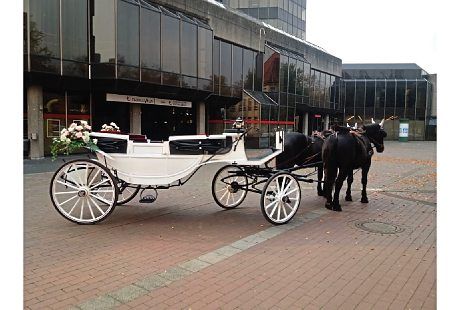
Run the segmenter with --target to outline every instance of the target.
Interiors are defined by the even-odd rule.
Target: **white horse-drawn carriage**
[[[68,220],[81,224],[92,224],[103,220],[113,211],[115,206],[129,202],[141,191],[140,202],[154,202],[157,196],[157,190],[166,189],[185,184],[201,166],[217,163],[227,164],[217,171],[212,182],[212,195],[219,206],[226,209],[232,209],[241,204],[249,191],[261,194],[260,206],[263,214],[268,221],[274,224],[283,224],[289,222],[297,211],[301,198],[298,176],[289,171],[278,171],[266,165],[284,150],[284,131],[277,131],[275,147],[272,153],[260,159],[248,160],[244,147],[244,138],[248,131],[242,128],[234,128],[220,135],[201,135],[171,136],[167,142],[137,142],[130,139],[130,135],[96,132],[91,133],[92,137],[98,139],[97,159],[79,159],[66,162],[57,171],[52,178],[50,186],[50,194],[52,202],[57,211]],[[262,190],[256,187],[263,184]]]

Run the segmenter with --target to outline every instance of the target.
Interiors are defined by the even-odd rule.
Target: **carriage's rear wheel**
[[[122,182],[118,183],[118,198],[117,205],[122,205],[127,203],[131,201],[137,194],[140,190],[141,186],[139,185],[138,185],[134,187],[131,185],[122,181]]]
[[[115,179],[108,169],[95,160],[79,159],[65,163],[54,175],[51,181],[50,188],[50,194],[52,202],[56,210],[64,217],[70,221],[80,224],[93,224],[102,221],[113,211],[118,199],[118,188]]]
[[[286,172],[279,172],[268,179],[262,191],[261,200],[260,204],[263,215],[270,223],[277,225],[284,224],[290,221],[294,216],[298,209],[301,198],[301,192],[299,183],[295,177],[291,174]]]
[[[248,183],[248,179],[244,171],[241,167],[234,165],[227,165],[218,170],[215,175],[212,182],[212,194],[215,201],[219,206],[225,209],[233,209],[240,205],[244,200],[247,194]]]

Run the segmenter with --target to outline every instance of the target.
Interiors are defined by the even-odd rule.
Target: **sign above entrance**
[[[317,118],[321,118],[321,115],[317,114],[315,114],[314,117]]]
[[[128,95],[124,95],[107,93],[106,98],[107,101],[124,102],[133,103],[148,104],[166,106],[176,107],[191,108],[193,103],[188,101],[183,101],[168,99],[154,98],[148,97],[144,97]]]

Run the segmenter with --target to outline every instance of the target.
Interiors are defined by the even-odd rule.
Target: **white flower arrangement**
[[[75,123],[71,123],[69,127],[61,130],[59,139],[54,137],[53,142],[51,149],[51,153],[54,160],[59,153],[64,153],[68,155],[70,153],[76,149],[86,147],[92,150],[97,150],[97,139],[93,139],[91,140],[90,136],[91,126],[87,122],[82,120],[79,124]]]
[[[102,132],[114,132],[119,133],[120,131],[119,127],[113,122],[112,121],[109,125],[105,124],[102,125],[101,133]]]

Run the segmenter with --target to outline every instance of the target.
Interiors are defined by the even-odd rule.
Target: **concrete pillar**
[[[40,159],[44,157],[44,149],[43,106],[43,92],[42,87],[37,85],[27,87],[27,101],[28,137],[30,141],[30,159]]]
[[[308,121],[309,113],[305,113],[304,117],[303,128],[304,128],[303,132],[305,135],[309,135],[308,130]]]
[[[328,113],[325,117],[325,126],[324,130],[330,129],[329,128],[330,118]]]
[[[203,102],[199,102],[197,103],[196,114],[196,126],[197,134],[202,134],[206,133],[206,116],[205,103]]]
[[[134,104],[130,104],[130,133],[137,134],[141,134],[141,104],[135,103]]]

